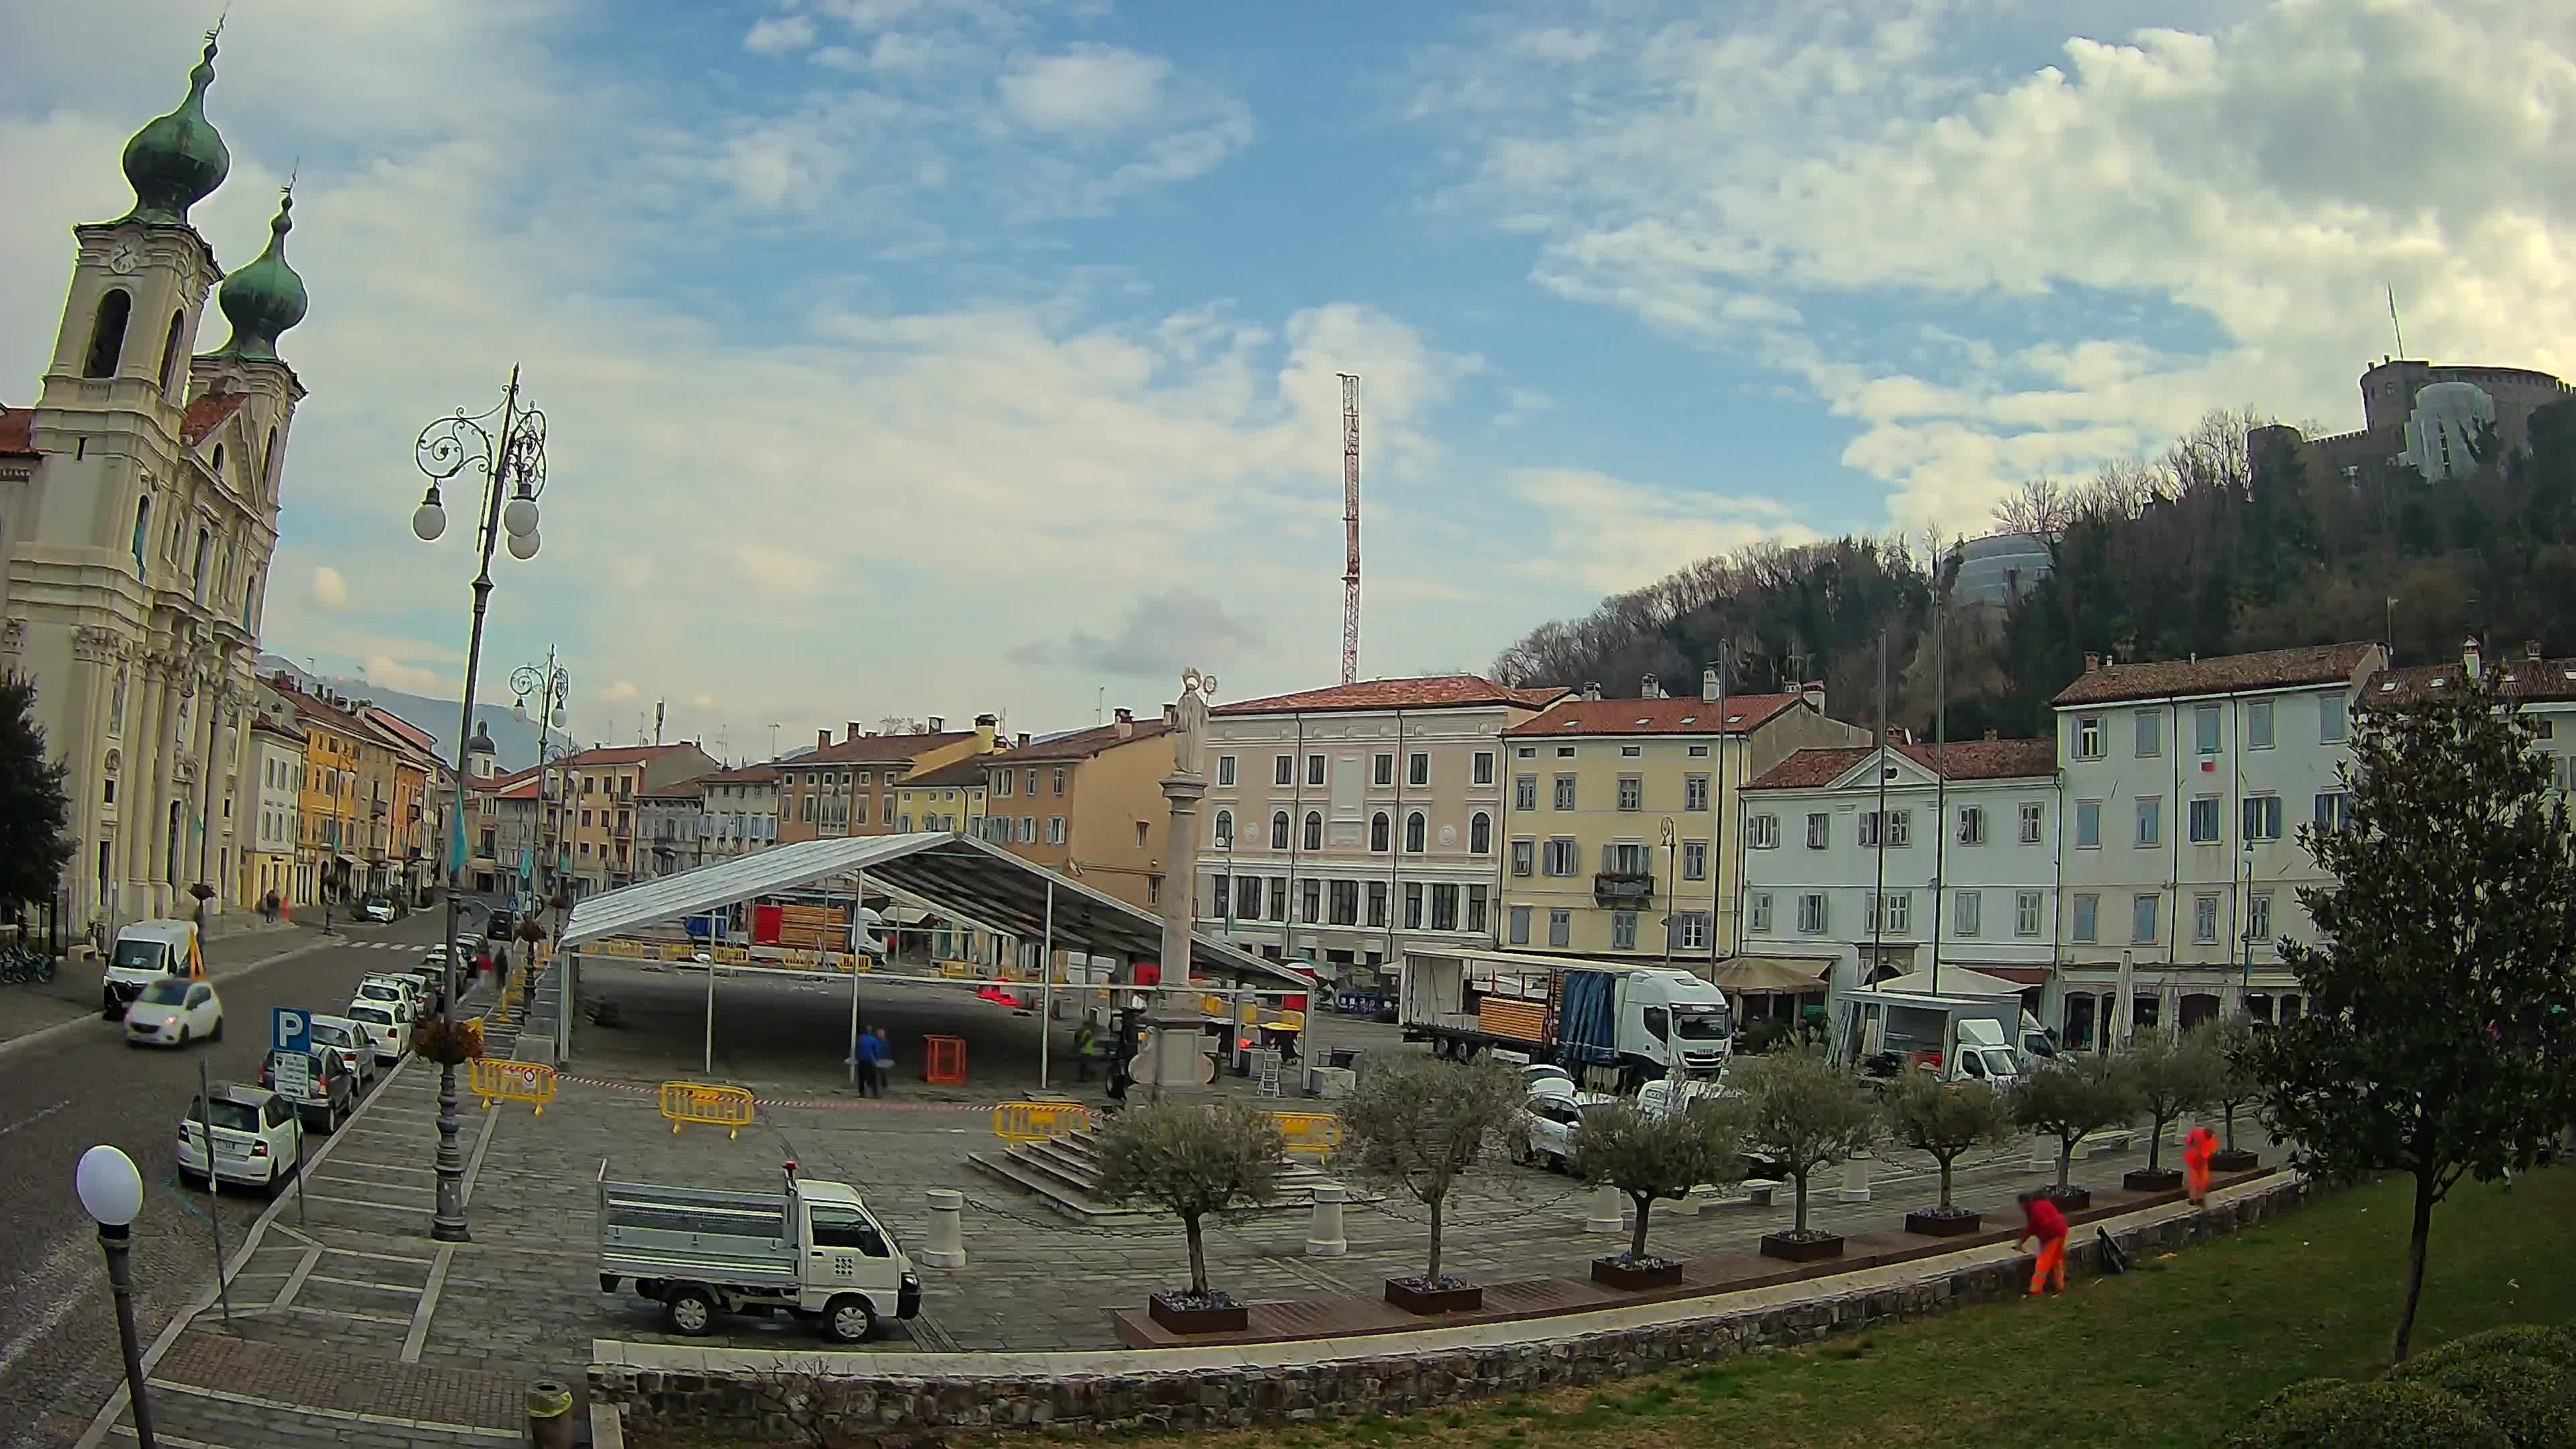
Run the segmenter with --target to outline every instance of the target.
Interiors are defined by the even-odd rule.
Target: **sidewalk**
[[[102,963],[65,960],[51,982],[0,987],[0,1045],[73,1020],[96,1017],[100,1013]],[[209,973],[219,984],[226,977],[325,942],[319,929],[299,923],[261,924],[253,914],[252,925],[209,937],[202,949]]]

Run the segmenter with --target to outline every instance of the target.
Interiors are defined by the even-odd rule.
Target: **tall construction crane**
[[[1343,478],[1345,494],[1346,552],[1341,660],[1341,680],[1344,685],[1357,683],[1361,607],[1360,518],[1361,439],[1360,426],[1360,378],[1358,374],[1340,373],[1343,420]]]

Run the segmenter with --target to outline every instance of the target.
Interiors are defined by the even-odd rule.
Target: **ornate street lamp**
[[[135,1436],[140,1449],[153,1449],[156,1441],[150,1417],[138,1335],[133,1310],[129,1269],[130,1229],[143,1203],[143,1186],[138,1169],[128,1156],[112,1145],[97,1145],[88,1150],[76,1164],[75,1189],[83,1208],[94,1220],[106,1262],[118,1325]]]
[[[553,740],[553,731],[568,724],[569,673],[557,664],[555,651],[551,648],[545,665],[525,664],[512,673],[511,686],[522,715],[529,697],[537,696],[539,732],[537,755],[540,812],[536,844],[541,865],[529,884],[530,897],[541,911],[554,895],[554,885],[548,877],[560,874],[560,862],[548,847],[544,813],[555,804],[549,796],[549,778],[545,770]],[[559,846],[562,831],[559,823],[553,834]]]
[[[514,366],[501,405],[478,415],[459,412],[428,424],[416,440],[416,463],[431,481],[411,521],[414,534],[425,543],[437,541],[447,525],[439,485],[468,472],[480,472],[483,491],[477,517],[478,572],[472,584],[472,615],[456,759],[457,794],[447,851],[446,942],[455,941],[464,862],[463,804],[484,624],[492,585],[491,564],[494,547],[506,533],[509,553],[520,561],[533,558],[539,550],[539,498],[545,486],[546,415],[518,402],[519,370]],[[440,1085],[432,1239],[451,1242],[471,1240],[462,1194],[465,1162],[459,1139],[455,991],[444,992],[440,1012]]]

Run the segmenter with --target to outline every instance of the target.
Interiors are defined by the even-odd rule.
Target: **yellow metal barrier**
[[[660,1114],[673,1123],[672,1131],[676,1135],[685,1123],[727,1126],[729,1139],[738,1137],[740,1128],[754,1120],[754,1099],[748,1089],[675,1081],[663,1083],[659,1090],[658,1102]]]
[[[1280,1126],[1285,1152],[1328,1154],[1341,1144],[1342,1134],[1337,1117],[1328,1113],[1277,1112],[1272,1114]]]
[[[1092,1110],[1079,1103],[1065,1102],[1015,1101],[997,1105],[993,1110],[992,1129],[995,1135],[1005,1141],[1040,1141],[1093,1126]]]
[[[481,1099],[486,1110],[501,1101],[523,1101],[532,1104],[535,1115],[542,1115],[544,1105],[556,1096],[557,1072],[552,1066],[538,1063],[476,1058],[470,1062],[469,1089]]]

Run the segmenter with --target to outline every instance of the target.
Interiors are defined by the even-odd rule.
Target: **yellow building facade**
[[[298,792],[297,886],[294,898],[300,902],[342,901],[363,885],[358,784],[361,728],[354,719],[313,695],[282,691],[293,705],[304,740],[302,788]]]

